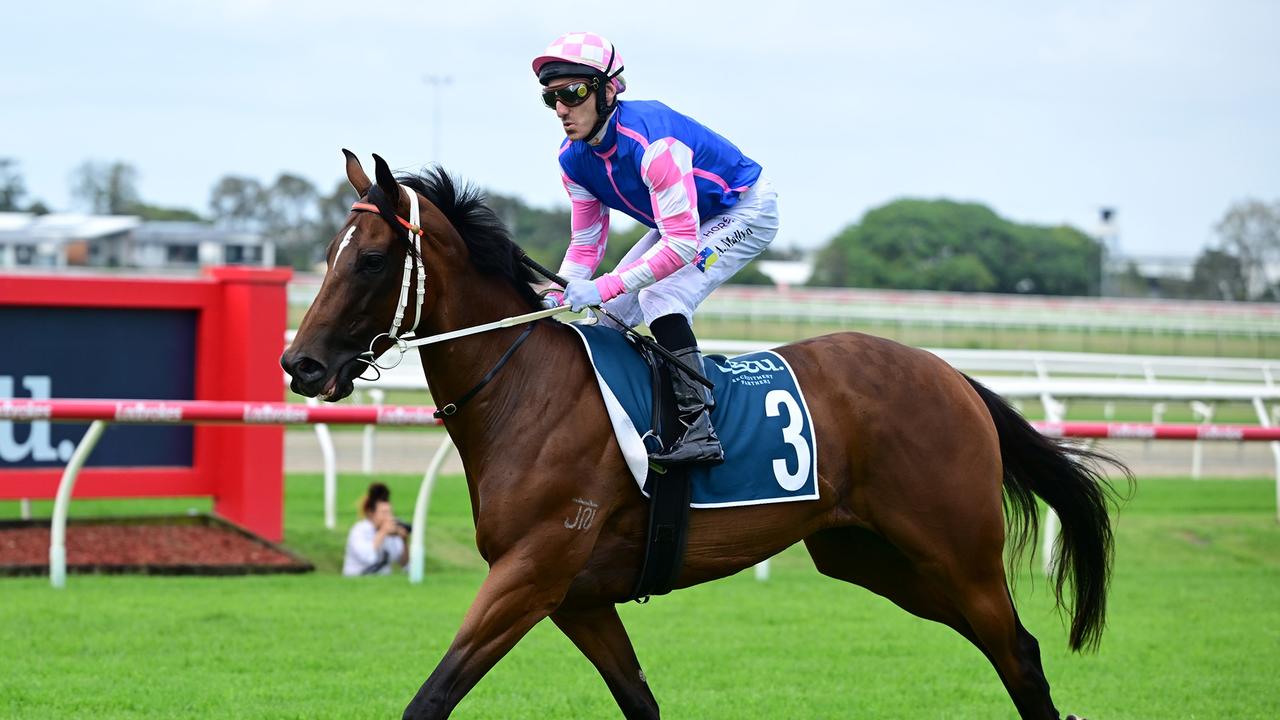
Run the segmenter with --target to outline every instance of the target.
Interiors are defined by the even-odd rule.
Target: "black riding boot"
[[[715,403],[712,391],[680,370],[672,369],[672,384],[680,421],[685,427],[683,434],[673,445],[658,453],[649,456],[651,460],[662,465],[705,463],[717,464],[724,461],[724,452],[710,420],[710,413]],[[674,355],[690,367],[702,371],[703,367],[701,354],[696,345],[673,351]]]

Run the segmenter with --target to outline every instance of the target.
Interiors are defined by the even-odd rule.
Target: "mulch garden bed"
[[[202,515],[69,519],[66,533],[67,573],[194,575],[234,575],[276,573],[301,573],[315,570],[311,563],[287,550],[217,517]],[[43,575],[49,573],[50,520],[0,521],[0,575]]]

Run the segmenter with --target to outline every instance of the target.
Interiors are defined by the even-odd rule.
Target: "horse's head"
[[[281,357],[281,365],[292,378],[291,389],[301,395],[335,401],[352,393],[354,379],[369,367],[368,362],[393,344],[393,339],[412,332],[431,309],[435,289],[429,280],[431,260],[440,250],[430,246],[454,235],[453,229],[439,211],[415,191],[399,184],[384,159],[374,154],[376,183],[371,182],[354,154],[344,149],[347,177],[361,198],[326,251],[326,272],[319,293],[305,315],[293,342]]]

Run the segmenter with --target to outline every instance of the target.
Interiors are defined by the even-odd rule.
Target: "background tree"
[[[151,221],[173,221],[202,222],[206,219],[194,211],[186,208],[156,206],[143,202],[138,202],[127,209],[127,214],[139,216],[142,220]]]
[[[141,204],[137,188],[137,171],[132,165],[121,161],[108,162],[86,161],[77,167],[72,174],[72,196],[93,213],[114,215],[129,214],[131,209]]]
[[[340,179],[330,193],[317,197],[317,209],[316,234],[321,245],[321,253],[327,242],[343,228],[343,224],[351,211],[351,205],[358,200],[355,191],[346,179]]]
[[[185,208],[167,207],[149,204],[141,200],[137,187],[138,173],[132,165],[123,161],[107,162],[86,161],[76,168],[72,175],[72,195],[91,212],[99,214],[122,215],[136,215],[145,220],[165,220],[198,221],[203,219],[195,212]]]
[[[11,212],[21,211],[20,203],[26,194],[25,182],[18,168],[18,160],[11,158],[0,158],[0,211]]]
[[[1240,261],[1237,257],[1220,250],[1206,249],[1196,260],[1194,267],[1190,290],[1193,297],[1230,301],[1246,299],[1246,282]]]
[[[1280,200],[1269,204],[1261,201],[1250,199],[1233,204],[1216,227],[1223,250],[1238,258],[1244,280],[1247,297],[1257,299],[1280,299],[1280,289],[1270,275],[1268,267],[1280,263]]]
[[[488,192],[486,201],[511,232],[514,240],[534,259],[550,269],[557,270],[569,242],[570,225],[570,211],[566,208],[543,209],[530,206],[518,197]]]
[[[315,186],[303,177],[286,172],[279,175],[273,184],[266,189],[262,231],[277,244],[277,257],[282,264],[287,264],[299,269],[309,269],[322,259],[324,246],[330,237],[320,237],[320,196]]]
[[[1101,246],[1077,229],[1018,224],[1002,218],[984,205],[949,201],[904,199],[870,210],[859,223],[846,227],[818,252],[811,285],[943,290],[948,291],[1021,292],[1088,295],[1098,293]]]
[[[248,232],[261,230],[266,202],[265,192],[260,182],[255,179],[243,176],[229,175],[220,179],[214,186],[210,193],[209,207],[212,218],[216,224],[229,229]]]

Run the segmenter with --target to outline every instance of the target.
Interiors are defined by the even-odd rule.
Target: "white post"
[[[1049,380],[1047,368],[1042,359],[1038,357],[1033,359],[1033,365],[1037,378],[1043,383]]]
[[[324,523],[327,529],[332,530],[336,529],[336,494],[337,488],[336,455],[331,433],[327,424],[317,423],[314,427],[321,451],[323,460]],[[312,406],[318,406],[320,401],[315,397],[307,399],[307,405]]]
[[[49,554],[50,580],[53,588],[60,589],[65,586],[66,574],[66,551],[65,542],[66,522],[71,498],[78,474],[93,449],[99,440],[107,424],[104,420],[95,420],[90,425],[88,430],[74,451],[62,476],[58,487],[52,516],[50,549]]]
[[[1054,557],[1059,539],[1059,518],[1053,510],[1049,508],[1044,519],[1044,526],[1042,550],[1042,569],[1046,578],[1052,574],[1055,564]]]
[[[757,581],[764,582],[768,580],[770,576],[770,560],[766,558],[766,559],[755,565],[755,577]]]
[[[20,518],[23,520],[31,520],[32,512],[31,502],[29,498],[22,498],[19,503],[20,513]]]
[[[376,425],[370,424],[363,427],[362,462],[362,473],[367,476],[371,475],[373,471],[373,465],[374,445]],[[385,393],[382,389],[373,388],[368,391],[372,404],[377,407],[382,407],[385,397]]]
[[[1055,511],[1051,508],[1047,508],[1046,516],[1044,522],[1042,557],[1042,567],[1046,576],[1050,575],[1053,569],[1053,552],[1058,541],[1059,525],[1059,519]],[[1058,401],[1047,392],[1041,392],[1041,400],[1047,420],[1054,423],[1063,422],[1065,415],[1065,404]],[[1047,374],[1043,374],[1043,369],[1038,362],[1037,369],[1043,379],[1047,378]]]
[[[421,484],[415,504],[412,522],[413,530],[410,542],[408,575],[411,584],[419,584],[423,582],[425,563],[425,536],[429,499],[440,469],[445,459],[453,447],[452,439],[446,432],[440,446],[431,461]]]
[[[1269,443],[1272,452],[1276,468],[1275,473],[1276,482],[1277,521],[1280,521],[1280,442],[1274,441]],[[1264,427],[1271,427],[1272,423],[1265,404],[1261,397],[1255,397],[1252,402],[1259,419],[1260,424]]]
[[[1060,527],[1059,518],[1053,508],[1047,508],[1044,524],[1042,548],[1042,564],[1043,572],[1047,576],[1052,573],[1054,566],[1054,553],[1056,549]],[[1063,422],[1065,415],[1065,404],[1057,401],[1044,391],[1041,396],[1046,415],[1046,420],[1056,423]]]
[[[1190,404],[1193,413],[1201,424],[1211,423],[1216,409],[1213,404],[1193,400]],[[1193,441],[1191,477],[1196,481],[1202,478],[1203,442],[1198,439]]]

